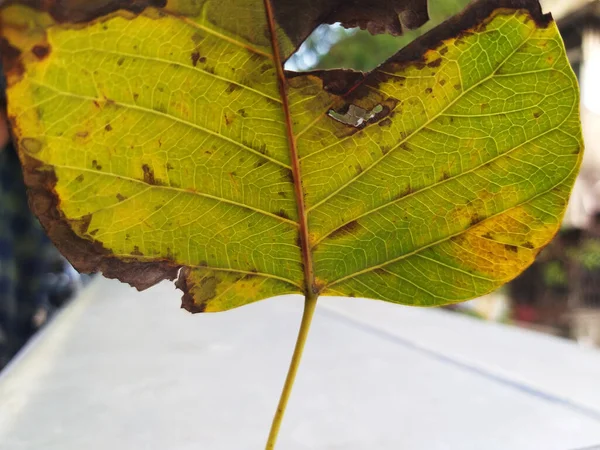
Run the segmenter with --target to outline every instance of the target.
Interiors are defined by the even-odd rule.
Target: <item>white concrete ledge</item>
[[[179,293],[166,283],[140,294],[117,282],[98,279],[41,334],[0,377],[0,450],[261,450],[288,364],[301,313],[302,299],[294,296],[276,298],[226,313],[193,316],[179,309]],[[600,444],[600,353],[563,340],[505,326],[495,325],[439,310],[424,310],[359,299],[323,298],[319,304],[300,373],[281,432],[279,450],[575,450]]]

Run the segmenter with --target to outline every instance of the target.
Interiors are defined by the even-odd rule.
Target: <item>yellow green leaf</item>
[[[138,11],[121,10],[74,23],[45,11],[14,5],[2,10],[2,30],[10,116],[18,143],[34,211],[62,251],[81,270],[99,270],[143,288],[179,273],[177,285],[184,291],[184,306],[191,311],[220,311],[281,294],[362,296],[405,304],[433,306],[462,301],[494,290],[526,268],[559,227],[582,156],[577,84],[555,22],[542,14],[537,1],[500,0],[475,2],[467,11],[420,38],[369,74],[337,70],[296,74],[283,71],[282,62],[307,31],[291,33],[268,1],[225,2],[219,11],[212,2],[179,1]]]

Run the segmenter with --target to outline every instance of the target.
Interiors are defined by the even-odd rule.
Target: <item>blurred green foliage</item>
[[[600,241],[596,239],[586,239],[582,244],[580,248],[576,249],[572,256],[586,269],[590,271],[600,269]]]
[[[561,261],[554,260],[549,262],[543,266],[543,279],[545,286],[550,287],[558,288],[559,287],[568,287],[568,279],[566,271]]]
[[[450,17],[459,13],[471,0],[436,0],[429,2],[430,15],[431,19],[426,25],[416,30],[408,31],[402,36],[397,37],[386,34],[372,35],[367,31],[354,29],[346,30],[339,26],[326,26],[318,28],[305,42],[298,53],[291,58],[291,68],[297,70],[344,68],[349,68],[362,71],[370,71],[393,55],[399,50],[418,37]]]

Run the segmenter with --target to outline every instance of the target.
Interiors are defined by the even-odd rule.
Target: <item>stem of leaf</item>
[[[265,450],[274,450],[282,421],[293,386],[300,363],[316,306],[318,297],[319,296],[308,294],[305,299],[304,309],[302,319],[293,354],[285,382],[273,420]]]

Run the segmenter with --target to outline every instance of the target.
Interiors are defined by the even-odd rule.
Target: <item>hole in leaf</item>
[[[332,118],[340,122],[357,128],[361,127],[380,113],[383,112],[383,105],[379,104],[369,111],[356,105],[351,104],[345,113],[338,112],[333,110],[328,111],[328,115]]]

